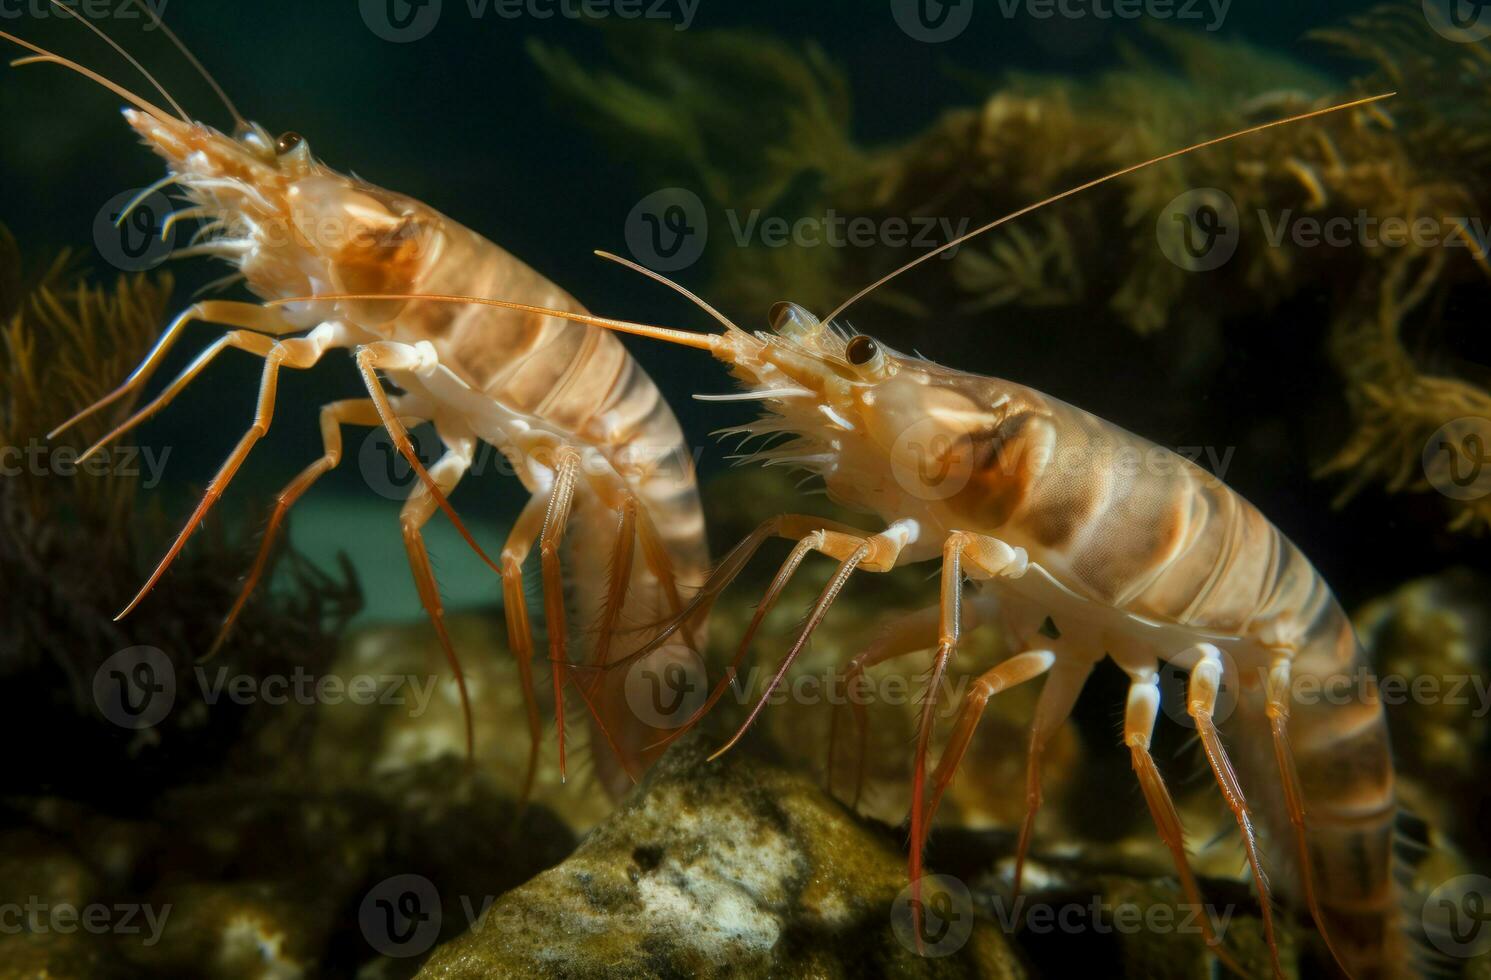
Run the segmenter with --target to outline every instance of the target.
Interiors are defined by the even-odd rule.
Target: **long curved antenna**
[[[133,0],[139,8],[143,10],[153,23],[173,44],[206,81],[232,115],[237,127],[246,128],[248,123],[219,83],[162,18],[150,5],[142,0]]]
[[[687,288],[672,280],[631,260],[603,250],[595,250],[594,254],[604,259],[615,262],[658,282],[674,290],[689,299],[729,330],[745,332],[714,307]]]
[[[167,112],[98,73],[76,62],[56,54],[4,31],[0,31],[0,38],[34,52],[34,56],[17,59],[10,63],[12,67],[21,67],[32,64],[51,63],[67,68],[95,82],[160,121],[173,124],[177,121]]]
[[[825,323],[834,320],[855,303],[884,284],[926,261],[979,235],[1050,204],[1143,169],[1198,150],[1277,127],[1291,124],[1328,114],[1368,105],[1393,96],[1397,92],[1387,92],[1261,124],[1188,146],[1121,169],[1056,194],[983,225],[923,254],[857,292],[821,320]]]
[[[396,293],[337,293],[266,300],[266,306],[278,306],[304,302],[394,300],[483,305],[544,315],[704,350],[712,351],[719,347],[722,335],[700,333],[588,315],[538,306],[478,297],[442,294]]]
[[[176,111],[183,121],[190,123],[191,119],[182,106],[166,89],[137,59],[99,27],[59,0],[49,0],[52,4],[80,23],[100,38],[131,64],[167,101]]]

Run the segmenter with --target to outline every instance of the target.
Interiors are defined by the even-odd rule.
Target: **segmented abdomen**
[[[612,333],[563,319],[486,306],[441,304],[413,301],[397,313],[398,327],[434,344],[444,364],[472,387],[508,409],[535,417],[575,448],[596,450],[620,472],[664,546],[672,574],[685,591],[703,581],[708,559],[703,513],[690,454],[679,423],[649,376],[639,367]],[[427,216],[424,248],[436,249],[436,257],[406,289],[410,292],[501,298],[565,311],[586,312],[573,297],[495,244],[443,217]],[[589,652],[596,645],[593,629],[605,603],[619,515],[596,499],[582,477],[566,534],[565,563],[573,653]],[[619,627],[624,635],[608,653],[611,660],[631,652],[677,608],[677,597],[650,571],[639,543]],[[646,761],[646,747],[657,743],[659,733],[628,710],[622,691],[626,671],[612,671],[595,702],[610,736],[635,758]],[[619,790],[624,780],[604,748],[593,752],[602,777]]]
[[[1294,850],[1265,708],[1264,681],[1269,643],[1294,647],[1289,736],[1302,787],[1315,889],[1328,921],[1326,927],[1358,977],[1388,975],[1403,962],[1391,849],[1395,804],[1394,778],[1385,715],[1351,624],[1324,581],[1302,553],[1251,504],[1201,467],[1077,408],[1041,396],[1041,411],[1006,424],[1020,429],[1025,449],[1041,448],[1014,521],[1071,585],[1103,603],[1143,617],[1256,640],[1262,657],[1236,666],[1244,672],[1238,710],[1222,727],[1248,776],[1249,796],[1271,830],[1273,858],[1290,860]]]

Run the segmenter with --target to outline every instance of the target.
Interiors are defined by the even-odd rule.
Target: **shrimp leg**
[[[219,351],[235,346],[264,357],[265,363],[254,421],[208,486],[203,498],[150,578],[116,619],[122,619],[134,609],[160,580],[212,506],[220,497],[252,449],[268,430],[273,416],[279,369],[284,366],[300,369],[311,367],[345,335],[340,324],[323,324],[304,338],[276,341],[263,335],[241,330],[233,331],[211,347],[167,392],[173,395],[193,379]],[[137,424],[138,416],[124,427]]]
[[[49,439],[55,438],[79,422],[143,386],[155,372],[190,323],[194,321],[212,322],[268,335],[281,336],[303,329],[287,321],[279,310],[249,303],[226,301],[206,301],[194,305],[183,312],[170,324],[146,356],[125,381],[107,395],[75,414],[48,434]]]
[[[1270,668],[1266,685],[1267,707],[1276,759],[1284,792],[1284,801],[1295,837],[1299,864],[1298,873],[1305,902],[1329,951],[1339,967],[1349,975],[1345,960],[1332,938],[1315,887],[1315,877],[1307,837],[1302,788],[1289,741],[1287,726],[1294,650],[1281,648],[1277,653]]]
[[[926,758],[929,750],[937,699],[942,679],[962,634],[962,596],[965,571],[969,577],[988,579],[1000,576],[1014,578],[1023,575],[1029,565],[1026,553],[990,536],[964,531],[954,531],[944,540],[941,573],[939,636],[921,712],[913,770],[913,786],[910,821],[909,878],[911,885],[911,903],[919,946],[921,933],[921,881],[922,851],[925,835],[923,826]]]
[[[501,553],[504,612],[509,645],[518,668],[529,725],[530,745],[528,767],[519,799],[520,805],[525,805],[531,794],[537,767],[542,728],[534,687],[532,668],[534,647],[522,568],[541,530],[548,503],[547,494],[534,494],[529,500],[514,523]]]
[[[840,564],[820,595],[793,645],[781,662],[764,692],[734,735],[710,756],[712,760],[732,748],[748,730],[809,640],[855,569],[862,566],[871,571],[884,572],[894,567],[902,549],[915,537],[915,522],[897,522],[883,532],[868,537],[861,532],[848,533],[819,529],[811,531],[799,541],[782,565],[749,624],[730,669],[697,715],[702,716],[723,693],[745,656],[756,631],[808,553],[817,551],[840,560]]]
[[[1129,668],[1130,684],[1124,724],[1124,740],[1131,752],[1131,760],[1157,831],[1172,856],[1179,881],[1186,898],[1199,912],[1198,919],[1205,943],[1226,966],[1241,977],[1247,975],[1222,945],[1214,930],[1209,911],[1204,903],[1198,884],[1188,864],[1183,829],[1178,812],[1150,753],[1150,743],[1160,704],[1158,673],[1153,667]]]
[[[553,467],[553,483],[539,538],[539,543],[546,625],[553,678],[561,782],[566,778],[565,717],[563,689],[568,667],[567,634],[563,592],[563,580],[559,549],[573,505],[580,460],[579,453],[565,446],[557,452]]]
[[[864,704],[852,693],[868,668],[890,660],[934,647],[937,641],[937,631],[940,619],[940,603],[902,616],[887,626],[884,633],[866,649],[853,657],[839,674],[846,700],[850,707],[856,728],[857,758],[855,788],[850,807],[857,807],[862,795],[867,748],[868,722]],[[835,705],[831,714],[828,749],[827,790],[832,795],[832,776],[842,703]]]
[[[1274,927],[1269,887],[1264,875],[1249,807],[1214,723],[1213,718],[1224,669],[1219,649],[1212,644],[1198,644],[1193,650],[1177,659],[1181,662],[1194,661],[1190,668],[1187,710],[1194,722],[1206,756],[1220,789],[1237,822],[1247,858],[1259,896],[1264,935],[1270,952],[1272,969],[1276,977],[1283,978]]]
[[[421,601],[434,628],[444,655],[455,677],[458,686],[465,726],[465,748],[468,761],[474,759],[474,732],[467,684],[447,628],[438,585],[421,530],[439,507],[432,490],[422,483],[416,483],[401,512],[400,524],[413,578]],[[448,450],[429,470],[439,492],[448,496],[469,469],[474,458],[475,442],[469,437],[443,438]]]
[[[339,465],[343,455],[342,425],[376,426],[380,424],[375,406],[369,399],[350,399],[322,406],[320,421],[324,451],[322,456],[308,466],[279,492],[259,549],[250,571],[204,660],[209,659],[217,653],[228,636],[267,568],[276,541],[288,512],[303,494],[324,474]]]

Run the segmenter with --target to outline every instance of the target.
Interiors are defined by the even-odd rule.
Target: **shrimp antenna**
[[[201,62],[155,10],[143,0],[133,0],[139,8],[143,10],[156,27],[166,36],[209,85],[232,115],[237,127],[246,128],[248,123],[223,88]]]
[[[674,290],[689,299],[729,330],[745,332],[711,305],[687,288],[672,280],[631,260],[603,250],[597,250],[593,253],[603,259],[615,262],[658,282]]]
[[[1272,121],[1206,140],[1124,168],[1074,187],[1022,208],[979,227],[921,255],[857,292],[822,320],[827,323],[838,317],[852,305],[879,287],[926,261],[977,236],[1048,205],[1148,167],[1215,145],[1277,127],[1296,123],[1335,112],[1361,107],[1394,96],[1397,92],[1388,92]]]
[[[34,56],[17,59],[11,62],[11,67],[21,67],[33,64],[46,63],[56,64],[80,74],[110,91],[160,121],[171,123],[175,122],[170,114],[93,70],[22,39],[5,31],[0,31],[0,38],[34,52]]]
[[[150,72],[131,54],[120,44],[99,27],[59,0],[49,0],[53,5],[80,23],[110,46],[114,50],[129,62],[167,101],[176,111],[183,121],[190,123],[190,118],[182,106]]]
[[[336,293],[268,300],[264,305],[277,306],[306,302],[396,300],[459,304],[483,305],[549,316],[698,349],[713,351],[720,346],[723,335],[700,333],[601,317],[544,307],[480,297],[439,294],[399,293]]]

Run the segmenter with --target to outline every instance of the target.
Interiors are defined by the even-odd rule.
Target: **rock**
[[[826,796],[807,776],[733,752],[712,763],[705,762],[712,743],[690,736],[671,748],[620,810],[596,828],[567,861],[497,899],[469,932],[438,949],[418,976],[422,980],[554,975],[569,977],[802,976],[1024,977],[1024,970],[1000,931],[963,909],[944,924],[953,941],[935,949],[943,956],[918,958],[906,931],[907,917],[893,924],[893,908],[905,912],[905,862],[893,844]]]

